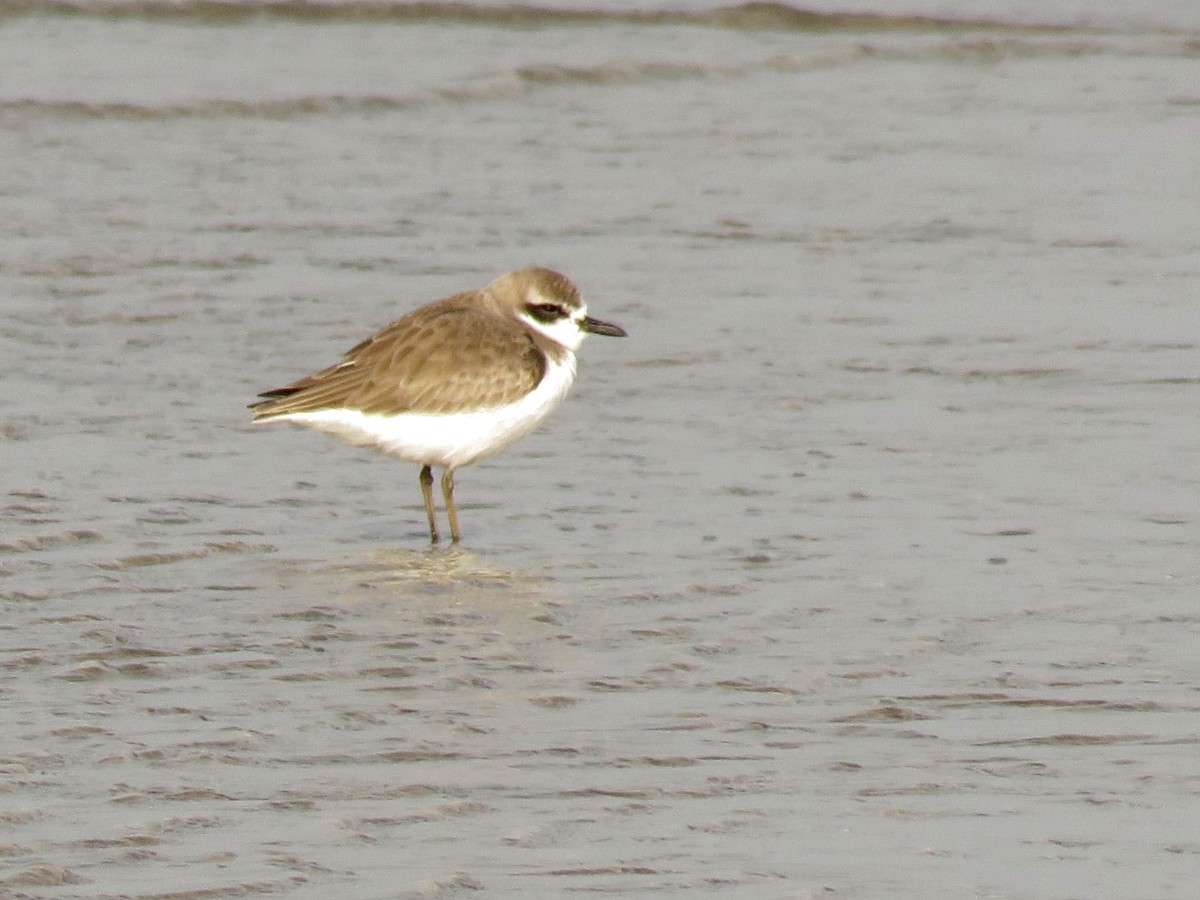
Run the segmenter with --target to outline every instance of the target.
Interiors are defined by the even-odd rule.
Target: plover
[[[421,466],[419,478],[433,543],[440,541],[432,488],[434,465],[444,469],[441,484],[452,540],[457,543],[461,538],[453,495],[455,470],[503,449],[535,428],[565,396],[576,376],[576,352],[587,334],[626,336],[621,327],[589,317],[578,288],[559,272],[531,266],[505,274],[483,288],[450,296],[412,311],[351,348],[338,363],[287,385],[258,395],[264,399],[250,405],[256,422],[288,422],[325,432],[353,445],[370,447]]]

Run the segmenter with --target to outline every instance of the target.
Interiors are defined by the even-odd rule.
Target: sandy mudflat
[[[1197,514],[1200,144],[1197,32],[1132,29],[780,27],[611,18],[530,20],[280,15],[210,20],[185,5],[181,15],[14,15],[0,32],[0,55],[20,63],[0,85],[0,347],[3,352],[0,575],[0,895],[15,897],[641,897],[692,891],[728,898],[1189,898],[1195,894],[1198,592]],[[561,267],[585,289],[593,314],[625,325],[628,341],[589,340],[573,395],[538,434],[458,477],[464,546],[429,550],[414,468],[299,431],[250,427],[244,408],[256,392],[312,370],[410,307],[531,262]]]

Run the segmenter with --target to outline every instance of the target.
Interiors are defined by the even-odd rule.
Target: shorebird
[[[288,422],[330,434],[352,445],[370,447],[421,466],[419,480],[433,544],[440,540],[433,495],[433,466],[442,467],[441,487],[453,543],[462,539],[453,495],[455,471],[506,447],[535,428],[566,395],[576,376],[575,354],[587,334],[626,336],[623,328],[591,317],[577,287],[559,272],[531,266],[502,275],[483,288],[457,294],[415,309],[349,349],[338,363],[292,383],[260,394],[263,399],[251,405],[255,422]]]

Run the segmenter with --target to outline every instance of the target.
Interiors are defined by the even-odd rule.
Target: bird
[[[576,352],[588,334],[623,337],[628,333],[618,325],[592,318],[577,286],[561,272],[533,265],[503,274],[482,288],[458,293],[414,309],[350,348],[337,363],[291,383],[259,394],[260,400],[249,405],[255,423],[291,423],[326,433],[353,445],[372,448],[399,459],[420,464],[419,481],[433,545],[440,541],[433,491],[433,466],[443,469],[440,483],[453,544],[462,540],[453,490],[456,470],[502,450],[537,427],[566,396],[576,376]]]

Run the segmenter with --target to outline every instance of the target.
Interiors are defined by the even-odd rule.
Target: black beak
[[[627,332],[620,327],[614,324],[604,322],[591,317],[585,317],[580,326],[583,331],[599,335],[614,336],[627,336]]]

